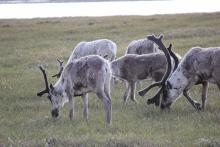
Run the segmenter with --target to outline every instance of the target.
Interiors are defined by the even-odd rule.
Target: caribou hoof
[[[158,98],[156,99],[155,100],[155,106],[157,106],[157,108],[160,104],[160,99]]]
[[[145,93],[144,91],[140,91],[138,92],[139,96],[143,96],[142,97],[146,94]]]
[[[197,102],[197,103],[194,104],[194,106],[197,110],[201,111],[202,109],[201,104]]]
[[[156,103],[155,100],[156,99],[148,99],[147,102],[148,105]]]

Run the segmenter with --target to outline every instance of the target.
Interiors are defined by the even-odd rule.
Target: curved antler
[[[157,38],[153,35],[146,37],[150,40],[155,42],[164,53],[166,57],[168,64],[166,72],[162,79],[160,83],[165,83],[165,82],[169,76],[171,71],[171,60],[169,50],[171,50],[172,44],[170,45],[168,49],[166,48],[162,42],[163,35],[160,35],[159,38]]]
[[[166,72],[163,77],[161,81],[157,82],[156,82],[152,84],[146,88],[140,91],[139,90],[139,95],[142,96],[144,96],[148,91],[154,87],[158,86],[161,87],[157,92],[155,96],[152,99],[158,98],[163,90],[162,90],[164,87],[166,81],[170,74],[171,70],[171,60],[169,50],[171,50],[172,45],[170,45],[168,49],[166,48],[162,42],[163,35],[160,35],[158,38],[153,35],[149,36],[147,38],[152,41],[155,42],[164,53],[167,59],[168,65],[166,71]]]
[[[64,68],[62,65],[64,61],[62,61],[58,59],[57,60],[58,64],[59,62],[60,69],[58,73],[52,76],[52,77],[56,77],[59,78],[60,77],[62,72]]]
[[[46,89],[42,91],[37,93],[37,97],[38,96],[40,97],[46,93],[49,93],[49,86],[47,76],[45,70],[42,66],[39,66],[39,69],[42,71],[45,83],[46,88],[44,88]]]
[[[161,105],[160,104],[160,96],[162,91],[163,93],[163,88],[160,88],[153,97],[152,97],[147,100],[147,104],[155,104],[157,106]]]
[[[169,45],[168,50],[171,56],[174,60],[174,64],[175,63],[173,71],[175,71],[178,66],[179,62],[179,60],[175,53],[171,50],[172,46],[172,44],[170,44],[170,47]]]

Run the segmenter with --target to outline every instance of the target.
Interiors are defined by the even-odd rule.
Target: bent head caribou
[[[220,90],[220,76],[219,78],[220,70],[220,47],[212,47],[208,48],[194,47],[189,50],[182,59],[180,63],[176,62],[175,63],[176,70],[169,76],[165,78],[163,83],[156,83],[151,85],[138,93],[143,96],[147,91],[151,89],[152,87],[161,85],[161,88],[153,99],[149,99],[154,101],[157,96],[161,93],[163,95],[161,103],[161,108],[169,108],[172,103],[177,100],[177,99],[182,93],[192,105],[195,109],[200,110],[204,110],[207,97],[208,87],[209,82],[216,84]],[[193,85],[197,85],[202,83],[202,106],[196,101],[191,98],[188,93],[190,89],[191,89]],[[154,37],[149,39],[155,40],[155,43],[158,44],[161,49],[165,47],[161,46],[163,45],[159,45],[160,41],[158,42]],[[166,56],[169,57],[171,56]]]
[[[196,109],[200,110],[200,109],[204,110],[207,97],[208,87],[208,82],[213,83],[217,85],[220,90],[220,47],[212,47],[208,48],[194,47],[189,50],[185,55],[182,61],[179,63],[178,67],[175,71],[170,77],[167,82],[167,90],[166,94],[163,99],[161,104],[162,104],[163,108],[172,103],[183,93],[183,94]],[[192,87],[194,85],[199,85],[197,84],[202,84],[202,106],[200,106],[200,104],[194,100],[189,96],[188,92]]]
[[[96,94],[103,102],[106,115],[106,122],[109,123],[111,122],[111,117],[112,109],[110,92],[111,69],[108,61],[101,57],[96,55],[91,55],[73,60],[67,63],[61,72],[61,74],[55,85],[51,85],[49,86],[46,73],[44,69],[40,65],[40,70],[42,71],[44,78],[46,89],[36,94],[39,96],[46,94],[48,94],[48,98],[52,104],[52,108],[51,113],[53,117],[58,117],[59,113],[59,109],[67,102],[69,102],[69,117],[72,119],[74,115],[74,96],[82,96],[84,105],[83,112],[84,117],[88,120],[88,97],[87,93],[91,92],[95,92]]]

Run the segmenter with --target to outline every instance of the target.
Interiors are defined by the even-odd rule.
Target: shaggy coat
[[[125,54],[137,54],[139,55],[152,53],[159,52],[161,52],[158,48],[156,44],[152,41],[151,41],[146,38],[145,39],[141,39],[132,41],[128,46],[126,50]]]
[[[74,112],[74,96],[82,96],[84,104],[83,113],[84,117],[88,120],[88,97],[87,93],[92,92],[96,93],[96,94],[103,102],[106,114],[106,122],[109,123],[111,122],[111,104],[110,89],[111,71],[109,62],[101,57],[97,55],[90,55],[88,56],[79,58],[67,63],[60,77],[54,86],[50,86],[50,92],[52,107],[52,116],[58,117],[59,112],[59,108],[63,106],[67,102],[69,102],[69,106],[70,110],[69,114],[70,118],[73,118]]]
[[[189,50],[179,64],[178,67],[168,80],[167,83],[167,94],[162,101],[162,105],[167,106],[165,105],[169,105],[176,100],[181,93],[188,99],[195,108],[200,109],[200,104],[197,102],[191,99],[187,92],[191,89],[192,86],[197,84],[201,84],[203,85],[202,92],[202,109],[204,109],[207,96],[208,86],[208,82],[210,82],[216,84],[220,90],[220,47],[212,47],[208,48],[194,47]]]
[[[101,40],[96,40],[88,42],[81,42],[77,44],[72,53],[68,61],[69,63],[72,60],[89,55],[99,55],[104,58],[110,61],[114,60],[116,58],[117,46],[113,41],[106,39],[99,39]]]
[[[135,101],[136,82],[142,80],[146,79],[151,78],[155,81],[160,81],[166,71],[167,65],[167,61],[165,56],[164,53],[160,52],[158,53],[144,54],[142,55],[128,54],[119,58],[118,59],[113,61],[111,65],[112,71],[113,76],[114,76],[121,79],[125,81],[127,85],[126,90],[123,97],[123,99],[125,102],[130,95],[131,100]]]

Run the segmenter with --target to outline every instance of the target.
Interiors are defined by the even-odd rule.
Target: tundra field
[[[117,57],[122,56],[129,42],[133,40],[143,38],[150,34],[164,34],[164,41],[167,46],[171,42],[173,45],[173,50],[183,56],[190,47],[199,46],[203,47],[220,46],[220,13],[212,13],[210,14],[194,14],[168,15],[112,17],[82,18],[61,18],[41,19],[19,20],[0,20],[0,112],[0,146],[94,146],[126,147],[141,146],[220,146],[220,92],[215,85],[210,84],[208,95],[208,101],[204,112],[200,112],[194,109],[188,101],[183,97],[173,104],[170,111],[162,111],[154,106],[146,104],[146,99],[151,97],[155,91],[152,91],[143,98],[136,93],[138,104],[136,104],[129,99],[126,104],[123,103],[122,96],[125,89],[124,84],[120,83],[112,87],[111,92],[113,113],[112,114],[112,125],[106,125],[104,119],[104,111],[102,103],[94,94],[90,94],[89,103],[90,114],[88,123],[82,116],[82,99],[76,96],[76,114],[75,118],[72,122],[68,116],[68,109],[67,104],[61,111],[60,116],[56,119],[52,118],[50,113],[51,105],[45,96],[40,98],[36,96],[36,93],[44,88],[44,82],[40,71],[37,66],[41,64],[45,66],[50,80],[53,84],[57,80],[50,76],[58,71],[57,58],[62,59],[66,62],[76,44],[83,40],[88,41],[103,38],[107,38],[116,42],[118,46]],[[195,86],[191,91],[192,97],[201,103],[201,86]],[[136,89],[143,87],[150,83],[144,83]]]

